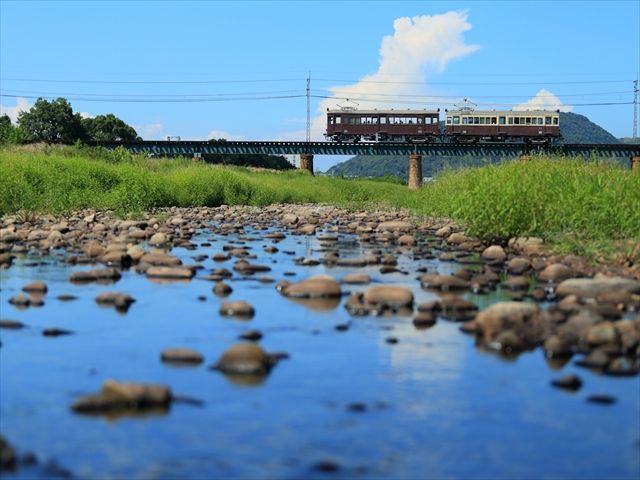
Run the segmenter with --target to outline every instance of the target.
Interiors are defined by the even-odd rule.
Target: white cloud
[[[139,136],[140,136],[145,140],[165,140],[167,135],[164,131],[164,125],[158,121],[157,123],[138,125],[133,126]]]
[[[524,103],[513,108],[514,111],[539,110],[559,110],[563,112],[571,112],[574,107],[565,105],[563,103],[558,97],[551,92],[541,88],[533,98]]]
[[[330,87],[330,96],[354,99],[358,104],[358,108],[397,108],[402,106],[388,103],[389,100],[398,99],[405,95],[426,95],[428,91],[426,71],[442,72],[450,62],[470,54],[478,50],[480,46],[465,44],[464,33],[471,29],[471,25],[467,20],[467,11],[451,11],[444,14],[397,18],[394,22],[394,34],[383,37],[379,51],[379,64],[376,72],[363,77],[355,84]],[[326,128],[326,108],[335,108],[344,101],[337,98],[329,98],[321,101],[319,105],[319,115],[312,119],[311,132],[313,139],[323,139],[323,134]],[[282,133],[281,138],[301,140],[305,138],[305,131]],[[426,108],[426,105],[415,105],[408,108]]]
[[[87,118],[93,118],[96,116],[92,114],[87,112],[78,112],[81,117],[86,119]]]
[[[214,129],[210,131],[205,140],[214,139],[225,139],[231,141],[239,141],[244,140],[244,136],[232,134],[224,131]]]
[[[0,105],[0,115],[7,114],[11,120],[11,122],[15,125],[17,121],[19,113],[22,111],[27,111],[34,105],[22,97],[17,97],[17,104],[14,106],[10,106]]]

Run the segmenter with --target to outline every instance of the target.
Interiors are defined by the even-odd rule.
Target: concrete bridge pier
[[[409,157],[408,187],[411,189],[417,189],[421,187],[422,183],[422,156],[418,154],[410,154]]]
[[[635,156],[630,158],[630,166],[631,170],[637,171],[640,172],[640,156]]]
[[[314,155],[312,154],[300,154],[300,164],[299,168],[302,170],[307,170],[312,176],[314,173],[313,161]]]

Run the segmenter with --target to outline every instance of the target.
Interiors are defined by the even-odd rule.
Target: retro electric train
[[[362,141],[379,142],[462,143],[511,143],[552,144],[560,142],[559,111],[478,111],[466,108],[445,112],[444,127],[441,131],[439,110],[359,110],[350,107],[337,110],[327,109],[327,129],[325,136],[328,140],[338,142],[357,142]]]

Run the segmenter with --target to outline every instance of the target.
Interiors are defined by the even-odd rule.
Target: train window
[[[380,124],[386,124],[387,120],[387,118],[385,117],[380,117]]]
[[[480,124],[484,125],[485,123],[485,117],[480,117],[479,120],[479,124]]]
[[[531,117],[525,117],[525,123],[526,125],[530,125],[531,123]]]
[[[514,120],[514,124],[517,125],[521,124],[520,123],[520,118],[518,117],[516,117],[512,120]]]
[[[553,120],[553,125],[558,125],[559,122],[559,118],[558,117],[554,117]]]
[[[378,124],[379,122],[379,118],[377,117],[373,117],[372,120],[372,124]]]
[[[462,117],[462,124],[465,125],[467,124],[467,117]]]
[[[491,124],[493,125],[497,124],[497,118],[495,117],[491,117]]]
[[[335,120],[336,124],[341,124],[341,117],[339,116],[337,116]]]
[[[456,116],[454,116],[453,119],[453,124],[455,125],[459,125],[460,123],[460,117]]]
[[[538,117],[537,121],[538,120],[537,124],[538,122],[538,125],[543,125],[543,119],[542,117]]]
[[[446,123],[447,125],[451,125],[452,123],[452,118],[450,117],[446,117]]]
[[[551,117],[547,116],[546,118],[545,116],[545,125],[551,125]]]
[[[428,118],[418,117],[417,119],[417,123],[420,124],[427,123],[428,125],[430,119]]]
[[[334,117],[331,116],[327,119],[329,120],[329,124],[332,125],[334,124]]]
[[[499,118],[499,124],[501,125],[505,125],[506,121],[506,117],[502,116],[500,117]]]

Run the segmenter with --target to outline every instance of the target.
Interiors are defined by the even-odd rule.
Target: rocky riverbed
[[[633,478],[640,468],[640,380],[640,273],[634,264],[595,268],[577,256],[550,256],[539,238],[517,238],[504,245],[482,244],[448,221],[417,218],[403,211],[353,212],[317,205],[278,205],[267,207],[228,207],[161,210],[137,220],[119,220],[108,212],[86,211],[60,219],[50,216],[7,216],[0,223],[1,348],[0,469],[19,478],[77,475],[83,477],[118,476],[153,478],[224,476],[284,478],[327,475],[338,472],[350,477],[497,477],[581,476]]]

